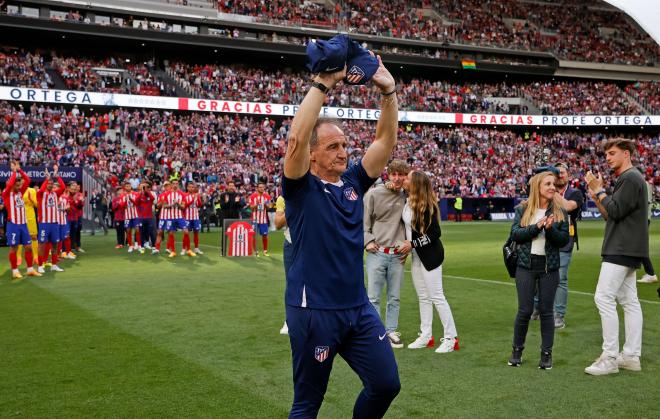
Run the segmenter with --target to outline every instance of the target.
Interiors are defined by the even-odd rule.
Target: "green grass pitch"
[[[66,272],[12,282],[5,247],[0,252],[5,267],[0,275],[0,417],[134,417],[285,418],[292,399],[289,339],[277,333],[284,320],[281,233],[271,234],[272,257],[230,259],[219,257],[219,232],[201,234],[205,255],[195,259],[133,254],[113,249],[113,236],[83,236],[86,253],[75,260],[60,263]],[[538,321],[531,324],[523,366],[515,369],[507,366],[516,306],[515,290],[501,262],[501,246],[507,235],[509,224],[489,223],[442,224],[446,251],[444,287],[455,317],[462,350],[442,356],[430,350],[395,349],[403,389],[388,411],[389,418],[571,417],[660,418],[660,301],[656,292],[657,284],[638,284],[645,321],[642,372],[621,371],[617,376],[591,377],[582,372],[600,353],[601,327],[593,296],[598,274],[603,222],[584,222],[580,224],[581,244],[569,272],[569,303],[566,329],[556,332],[553,370],[538,370],[540,337]],[[362,383],[341,358],[337,358],[320,418],[348,418]],[[418,303],[408,269],[402,289],[399,329],[406,344],[415,339],[419,325]],[[651,256],[660,269],[660,222],[652,223]],[[442,331],[438,316],[433,319],[436,337]]]

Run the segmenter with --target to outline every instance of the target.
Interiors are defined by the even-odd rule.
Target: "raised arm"
[[[3,192],[3,196],[6,195],[8,196],[9,192],[11,192],[14,185],[15,185],[16,181],[17,175],[15,171],[13,171],[11,175],[6,184],[6,186]]]
[[[62,195],[66,189],[66,186],[63,180],[60,176],[57,177],[58,185],[59,185],[57,191],[56,189],[56,193],[58,197]]]
[[[308,92],[302,102],[292,122],[287,144],[287,149],[284,162],[284,174],[286,178],[293,179],[298,179],[304,176],[308,172],[310,165],[310,141],[312,130],[319,116],[320,111],[326,97],[326,93],[319,88],[313,86]],[[321,73],[314,78],[314,83],[319,83],[329,90],[334,88],[338,82],[344,78],[346,73],[345,67],[342,71],[331,73]]]
[[[27,173],[25,172],[19,167],[18,170],[22,177],[23,181],[23,183],[21,189],[21,195],[25,193],[29,187],[31,180]]]
[[[376,136],[374,141],[368,148],[362,161],[362,165],[369,177],[374,178],[380,176],[388,161],[393,150],[396,145],[398,125],[398,106],[395,88],[396,88],[394,79],[382,62],[380,56],[378,56],[379,67],[372,79],[373,83],[380,89],[381,95],[381,101],[380,106],[381,112],[376,129]]]

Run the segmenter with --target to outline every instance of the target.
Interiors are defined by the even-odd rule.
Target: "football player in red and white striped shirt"
[[[183,199],[184,207],[184,219],[186,220],[187,228],[184,232],[183,241],[183,251],[190,256],[203,253],[199,248],[199,233],[201,226],[199,211],[203,204],[202,198],[199,192],[199,188],[192,182],[187,183],[187,192]],[[190,248],[190,242],[189,231],[193,231],[195,249],[193,253]]]
[[[25,249],[25,259],[28,267],[27,276],[41,276],[41,274],[33,270],[33,256],[31,244],[32,242],[27,226],[27,220],[24,200],[23,197],[30,184],[30,178],[20,167],[18,162],[12,161],[10,165],[12,173],[6,184],[6,188],[3,190],[2,195],[7,211],[7,222],[6,235],[8,244],[10,247],[9,256],[12,272],[12,278],[18,279],[23,278],[18,269],[17,253],[19,245],[23,245]],[[22,179],[17,179],[17,173],[20,173]]]
[[[262,182],[260,182],[257,187],[257,191],[250,195],[249,200],[249,205],[252,211],[252,215],[251,217],[254,228],[262,237],[262,242],[263,252],[265,256],[269,256],[268,251],[268,236],[269,224],[267,212],[267,209],[273,206],[270,195],[265,192],[266,185]],[[256,234],[254,236],[254,247],[256,256],[258,257],[259,253],[257,249]]]
[[[177,181],[170,184],[170,190],[162,194],[159,198],[158,204],[161,209],[159,224],[159,231],[168,231],[167,249],[169,253],[169,257],[172,258],[176,256],[174,232],[181,228],[187,234],[187,227],[184,219],[182,210],[183,206],[183,195],[179,189]],[[157,241],[158,246],[161,242]]]
[[[68,222],[68,215],[71,209],[72,198],[68,188],[58,199],[58,220],[60,235],[60,240],[57,246],[57,253],[60,254],[60,258],[65,259],[74,259],[76,258],[71,249],[71,238],[70,236],[71,232],[70,225]]]
[[[140,232],[141,220],[138,213],[138,209],[136,203],[139,197],[139,193],[133,191],[130,182],[124,182],[123,187],[123,195],[120,204],[124,208],[125,214],[125,218],[124,225],[127,237],[128,249],[128,253],[132,253],[134,250],[138,250],[142,253],[145,253],[140,244]],[[135,243],[133,240],[135,232]]]
[[[38,208],[38,216],[39,232],[38,236],[39,244],[39,262],[38,273],[44,273],[43,266],[52,250],[52,262],[51,271],[58,272],[64,271],[57,264],[59,259],[59,255],[56,250],[60,239],[60,234],[58,220],[58,198],[66,191],[66,186],[61,178],[58,174],[58,166],[54,164],[52,176],[47,169],[45,171],[46,177],[40,188],[37,192]],[[58,186],[55,190],[52,177],[57,177]]]

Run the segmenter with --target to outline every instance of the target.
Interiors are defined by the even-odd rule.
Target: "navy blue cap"
[[[370,81],[373,76],[376,72],[379,66],[378,59],[374,56],[372,56],[368,50],[364,48],[357,42],[353,40],[349,40],[348,49],[347,73],[344,81],[349,84],[358,85],[365,84]]]
[[[346,64],[350,38],[344,34],[339,34],[327,41],[323,40],[318,40],[315,42],[309,42],[306,49],[307,55],[307,67],[312,73],[333,72],[342,70]]]

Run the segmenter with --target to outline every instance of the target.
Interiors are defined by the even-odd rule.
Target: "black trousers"
[[[71,243],[73,248],[77,249],[81,247],[81,240],[82,222],[82,218],[77,220],[69,221]]]
[[[514,325],[513,347],[524,348],[530,319],[534,309],[534,298],[538,293],[538,309],[540,313],[540,321],[542,341],[541,345],[541,349],[545,351],[552,351],[554,339],[554,300],[559,281],[559,270],[550,271],[550,272],[531,270],[518,266],[516,273],[516,286],[518,298],[518,310]]]
[[[117,240],[117,244],[120,245],[125,245],[126,243],[126,238],[124,226],[124,222],[123,220],[119,221],[115,220],[114,223],[116,231]]]

